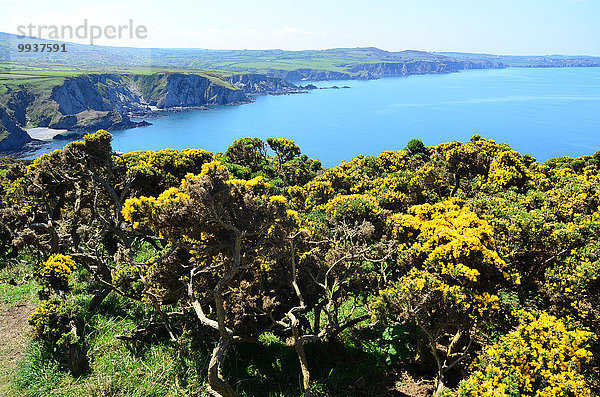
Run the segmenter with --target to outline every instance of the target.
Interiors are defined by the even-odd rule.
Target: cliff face
[[[426,61],[394,62],[360,64],[350,67],[349,71],[355,73],[365,73],[369,76],[375,78],[380,77],[403,76],[421,74],[427,74],[450,73],[466,69],[477,69],[500,68],[504,67],[501,63],[497,62],[483,61],[463,61],[445,60],[443,61]]]
[[[280,78],[289,81],[300,81],[305,80],[312,81],[335,80],[347,80],[364,78],[355,74],[318,69],[303,68],[289,71],[287,70],[269,70],[269,76]]]
[[[456,61],[462,64],[462,69],[502,69],[508,66],[502,63],[502,62],[490,60],[465,60],[463,61]]]
[[[16,119],[8,113],[7,109],[0,105],[0,153],[7,153],[21,151],[24,145],[32,141],[32,140],[25,130],[20,128]]]
[[[125,76],[110,74],[91,74],[66,79],[63,83],[52,88],[50,96],[43,102],[43,106],[30,106],[28,114],[29,124],[45,127],[75,131],[94,131],[101,128],[114,130],[130,128],[147,125],[147,123],[140,124],[129,119],[128,113],[134,110],[144,108],[138,95],[131,91]],[[39,102],[39,98],[35,99]]]
[[[213,83],[210,79],[196,75],[174,74],[167,76],[166,92],[162,98],[156,102],[155,106],[161,109],[166,109],[176,107],[194,107],[206,105],[221,105],[247,101],[248,99],[242,91],[234,87],[229,87]]]
[[[9,90],[6,106],[2,113],[2,127],[0,134],[2,138],[1,152],[18,150],[31,139],[22,128],[27,125],[83,132],[95,131],[99,129],[116,130],[150,125],[146,122],[132,122],[129,116],[133,114],[150,114],[155,108],[166,109],[247,102],[248,99],[244,92],[227,81],[215,75],[207,75],[172,73],[163,73],[150,75],[108,74],[91,74],[65,79],[46,92],[30,87],[22,86]]]
[[[500,62],[485,60],[457,60],[447,58],[438,60],[421,60],[394,62],[361,63],[349,65],[344,65],[346,72],[341,72],[326,70],[303,68],[290,71],[273,69],[268,71],[268,75],[284,79],[290,81],[299,81],[306,80],[311,81],[334,80],[367,79],[374,79],[382,77],[405,76],[419,74],[444,73],[450,73],[466,69],[479,69],[502,68],[506,67]]]
[[[114,106],[107,101],[105,102],[94,83],[93,79],[88,76],[84,76],[66,80],[63,85],[54,87],[50,98],[58,104],[58,110],[64,115],[73,115],[84,111],[88,109],[98,110],[102,111],[109,110]]]
[[[246,74],[239,74],[231,76],[227,80],[236,87],[243,91],[245,94],[254,95],[280,94],[289,93],[293,93],[301,91],[299,87],[283,79],[276,77],[271,77],[264,74],[259,74],[250,73]]]
[[[218,105],[246,101],[247,99],[243,92],[223,80],[214,79],[194,74],[163,74],[148,75],[117,75],[113,74],[89,75],[68,79],[62,85],[55,87],[52,91],[51,99],[57,103],[59,112],[63,115],[76,115],[88,110],[103,112],[117,111],[128,112],[143,110],[150,106],[155,106],[161,109],[167,109],[177,107],[194,107],[206,105]]]
[[[64,115],[72,115],[80,113],[86,110],[107,111],[115,110],[126,111],[132,109],[141,107],[140,98],[129,87],[123,76],[111,74],[97,74],[93,75],[86,75],[68,79],[61,85],[54,87],[51,95],[51,99],[58,103],[60,113]]]
[[[176,73],[170,74],[162,73],[152,75],[130,76],[129,89],[138,95],[142,104],[156,107],[160,109],[165,109],[185,107],[197,107],[209,105],[222,105],[236,103],[247,102],[248,99],[243,92],[225,80],[211,76],[207,77],[195,74],[186,74]]]
[[[27,108],[35,99],[33,95],[24,90],[19,90],[15,91],[9,89],[7,93],[8,95],[7,108],[11,109],[13,113],[12,115],[16,121],[20,125],[25,125],[27,121]]]
[[[518,64],[514,66],[520,67],[539,68],[562,67],[600,67],[600,61],[592,59],[550,59],[539,57],[532,57],[527,60],[532,64],[522,65]]]
[[[458,60],[468,60],[477,62],[482,61],[488,61],[494,64],[501,64],[507,67],[530,67],[534,68],[555,67],[600,67],[600,57],[586,56],[569,56],[559,55],[537,56],[523,56],[483,54],[452,52],[441,52],[437,54]]]

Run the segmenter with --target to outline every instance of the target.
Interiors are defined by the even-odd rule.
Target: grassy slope
[[[0,104],[5,105],[9,98],[6,94],[10,88],[10,90],[21,90],[23,88],[32,93],[42,102],[48,98],[52,90],[52,88],[63,83],[65,79],[64,74],[59,75],[46,71],[47,72],[25,73],[16,71],[14,72],[10,72],[0,73]]]
[[[194,49],[145,49],[90,46],[75,44],[68,44],[75,49],[73,53],[52,57],[48,55],[36,58],[33,54],[15,54],[0,72],[0,96],[7,92],[7,87],[16,88],[21,85],[31,87],[43,94],[49,93],[52,87],[63,82],[65,77],[77,76],[82,73],[104,73],[108,72],[138,75],[149,75],[155,73],[194,73],[210,79],[213,84],[232,89],[236,89],[223,78],[235,73],[246,72],[268,73],[274,70],[288,71],[304,68],[347,73],[347,69],[353,65],[371,63],[447,59],[447,57],[419,51],[388,52],[374,48],[343,48],[319,51],[293,51],[271,50],[259,51],[239,50],[225,51]],[[109,59],[113,59],[112,67],[108,67],[104,62],[97,61]],[[0,41],[0,49],[3,44],[10,50],[10,41]],[[151,62],[136,62],[144,59],[144,54]],[[142,91],[147,91],[150,87],[143,87]],[[359,73],[349,73],[355,76]],[[85,59],[90,59],[86,64]]]
[[[79,396],[102,395],[125,396],[165,396],[208,395],[205,390],[206,373],[210,349],[210,344],[200,346],[191,344],[184,339],[183,343],[155,342],[151,345],[131,344],[114,339],[114,335],[135,329],[145,308],[127,303],[112,294],[99,312],[89,319],[88,351],[90,371],[81,378],[72,378],[61,363],[52,358],[43,342],[36,340],[30,340],[25,359],[12,378],[14,389],[30,396]],[[359,335],[345,334],[344,343],[318,344],[307,344],[306,349],[316,390],[335,391],[342,395],[360,395],[383,396],[392,385],[383,371],[383,353],[372,346],[363,346]],[[236,381],[235,386],[241,396],[297,396],[301,394],[300,368],[294,348],[275,336],[267,333],[257,344],[243,344],[233,347],[228,354],[225,371],[229,378]]]
[[[339,48],[320,51],[313,50],[301,51],[288,51],[276,50],[254,51],[245,50],[237,51],[191,50],[160,50],[159,54],[164,56],[171,51],[176,51],[178,58],[183,58],[200,55],[194,59],[194,65],[203,68],[209,68],[242,72],[246,71],[295,70],[300,68],[319,69],[340,72],[347,72],[348,67],[356,64],[390,62],[399,62],[421,60],[432,60],[447,59],[446,57],[418,51],[389,52],[373,48]]]

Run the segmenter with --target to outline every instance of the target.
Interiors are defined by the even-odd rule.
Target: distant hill
[[[197,70],[216,71],[226,75],[236,73],[260,73],[289,80],[309,80],[375,78],[391,75],[400,75],[430,73],[448,73],[464,69],[479,68],[493,68],[504,67],[500,62],[477,59],[456,59],[443,55],[413,50],[391,52],[372,47],[360,48],[340,48],[324,50],[291,51],[277,50],[218,50],[198,49],[113,47],[70,43],[66,43],[67,53],[29,53],[16,51],[18,44],[37,43],[53,44],[62,42],[29,38],[20,38],[13,34],[0,33],[0,62],[6,68],[10,67],[25,70],[51,67],[53,71],[77,69],[79,71],[132,71],[136,72]]]
[[[596,67],[600,66],[600,57],[583,56],[550,55],[540,56],[538,55],[524,56],[483,54],[452,52],[437,52],[434,54],[451,57],[455,59],[472,60],[484,60],[500,62],[509,67]]]
[[[150,48],[116,47],[80,44],[30,38],[21,38],[12,34],[0,33],[0,67],[24,70],[41,68],[67,72],[72,70],[92,72],[122,72],[185,71],[215,71],[225,75],[236,73],[261,73],[290,80],[305,80],[375,78],[392,75],[401,75],[421,73],[444,73],[473,68],[537,67],[600,66],[600,57],[551,55],[545,56],[519,56],[450,52],[429,52],[414,50],[391,52],[373,47],[294,51],[278,50],[216,50],[193,48]],[[49,53],[17,52],[17,45],[26,43],[66,44],[67,52]]]

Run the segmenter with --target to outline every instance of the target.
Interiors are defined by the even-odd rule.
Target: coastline
[[[513,140],[519,149],[543,160],[554,157],[553,147],[557,141],[568,148],[567,155],[578,156],[595,152],[599,149],[597,137],[583,147],[574,147],[570,139],[564,140],[565,130],[576,136],[592,129],[594,120],[583,116],[597,108],[597,95],[585,86],[565,84],[589,76],[598,76],[600,68],[508,68],[500,70],[472,70],[449,74],[413,76],[409,79],[393,77],[367,81],[331,81],[313,83],[318,88],[329,87],[334,84],[351,86],[352,90],[313,90],[310,97],[291,95],[277,99],[270,95],[256,95],[256,104],[248,107],[219,105],[209,107],[211,112],[194,112],[190,108],[156,112],[152,128],[114,131],[115,143],[120,151],[174,149],[197,147],[217,152],[225,150],[224,142],[247,136],[283,136],[301,143],[312,156],[330,164],[350,160],[339,145],[344,141],[344,146],[367,155],[378,153],[386,147],[403,148],[399,142],[418,136],[427,144],[440,143],[449,136],[467,140],[475,133],[500,141]],[[54,140],[41,143],[45,148],[27,156],[32,156],[64,146],[65,141]],[[547,92],[545,81],[552,81],[562,92],[559,97],[555,91]],[[365,136],[366,130],[382,134],[381,143]],[[513,89],[526,89],[525,93],[517,95]],[[567,76],[563,84],[557,84],[561,76]],[[532,83],[523,88],[524,82]],[[573,119],[581,121],[574,125]],[[484,90],[480,87],[494,87]]]

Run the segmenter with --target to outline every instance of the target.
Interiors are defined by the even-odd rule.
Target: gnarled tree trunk
[[[221,373],[223,361],[224,361],[227,350],[231,343],[229,338],[220,338],[213,350],[208,369],[208,383],[211,391],[214,395],[224,397],[235,397],[235,391],[227,381],[223,377]]]
[[[305,392],[305,397],[312,397],[312,393],[310,389],[310,373],[308,367],[308,363],[306,355],[303,346],[303,342],[299,334],[298,324],[299,324],[298,320],[294,314],[290,312],[289,316],[291,320],[291,326],[293,333],[293,340],[294,346],[298,356],[303,377],[303,388]]]

